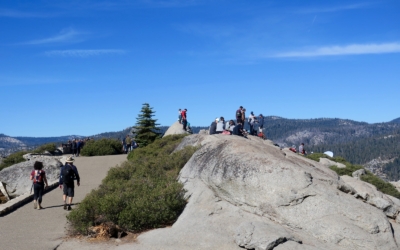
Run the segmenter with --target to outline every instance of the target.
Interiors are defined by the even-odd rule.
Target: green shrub
[[[339,168],[336,166],[331,166],[330,169],[331,169],[337,173],[337,174],[341,176],[345,175],[352,176],[352,174],[353,172],[363,168],[363,167],[359,165],[345,164],[347,166],[344,168]]]
[[[85,144],[80,153],[81,153],[82,156],[99,156],[110,155],[119,154],[123,153],[122,146],[121,142],[115,139],[110,139],[102,138],[104,139],[95,140],[91,140],[85,143]]]
[[[57,148],[56,144],[52,143],[47,143],[49,144],[45,144],[40,146],[31,152],[33,153],[40,154],[45,152],[46,151],[51,152],[49,153],[54,153]]]
[[[317,162],[319,162],[319,159],[322,158],[324,158],[333,159],[327,155],[326,155],[322,153],[312,153],[314,154],[310,154],[305,157],[308,158]]]
[[[112,223],[128,231],[134,232],[138,232],[149,229],[166,226],[172,224],[179,216],[183,210],[186,204],[184,197],[183,185],[177,182],[177,177],[180,170],[186,163],[197,149],[193,147],[187,147],[177,152],[172,153],[176,147],[180,143],[183,136],[169,136],[159,139],[145,147],[136,149],[128,155],[129,160],[118,166],[109,170],[108,174],[98,189],[90,193],[82,202],[77,209],[73,210],[67,217],[76,232],[82,233],[86,233],[88,227],[105,223]]]
[[[383,193],[390,195],[399,199],[400,199],[400,193],[392,184],[387,182],[372,174],[371,172],[367,171],[367,174],[362,176],[361,175],[361,180],[362,180],[369,183],[373,185],[380,191]]]
[[[29,152],[24,151],[21,151],[11,154],[6,158],[3,161],[0,165],[0,171],[5,168],[18,163],[22,162],[26,161],[25,160],[22,156],[28,153]]]

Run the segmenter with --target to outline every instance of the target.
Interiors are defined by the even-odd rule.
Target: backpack
[[[242,114],[240,109],[239,108],[236,112],[236,116],[237,118],[241,118]]]
[[[37,170],[36,175],[34,177],[34,183],[39,183],[43,182],[42,176],[42,172],[41,170]]]
[[[61,175],[62,173],[62,182],[66,184],[68,184],[73,183],[75,174],[70,164],[64,166]]]

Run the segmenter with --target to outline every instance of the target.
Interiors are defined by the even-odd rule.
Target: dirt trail
[[[33,210],[33,201],[19,208],[13,212],[3,217],[0,217],[0,250],[36,250],[55,249],[60,245],[65,234],[66,219],[67,211],[63,210],[62,191],[58,188],[48,193],[44,196],[42,205],[44,209],[38,210]],[[72,203],[78,203],[93,189],[98,187],[110,168],[115,166],[126,160],[126,155],[116,155],[114,156],[82,157],[77,157],[74,164],[77,166],[81,179],[81,187],[75,187],[75,197]]]

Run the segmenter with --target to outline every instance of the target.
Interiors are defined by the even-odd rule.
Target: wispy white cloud
[[[64,29],[58,34],[57,35],[41,39],[33,40],[26,42],[25,42],[21,44],[36,45],[46,44],[59,43],[72,43],[81,42],[85,39],[81,36],[85,34],[85,33],[77,31],[71,28],[67,28],[69,29]]]
[[[355,4],[345,5],[326,7],[320,7],[310,8],[300,9],[294,12],[303,14],[316,13],[336,12],[340,11],[353,10],[366,8],[372,5],[372,3],[362,3],[358,4]]]
[[[44,53],[48,56],[52,56],[71,57],[84,57],[99,56],[104,55],[121,54],[125,54],[126,52],[125,50],[111,49],[107,49],[87,50],[78,50],[74,49],[76,50],[58,50],[48,51]]]
[[[274,57],[288,58],[291,57],[309,57],[332,56],[354,55],[371,54],[398,53],[400,53],[400,43],[396,42],[392,43],[372,44],[355,44],[343,46],[330,46],[317,48],[309,50],[309,49],[281,53],[271,56]]]

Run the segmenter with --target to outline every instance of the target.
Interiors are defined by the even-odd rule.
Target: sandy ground
[[[62,244],[66,235],[65,230],[67,222],[66,217],[68,211],[63,210],[62,191],[58,188],[48,193],[43,197],[42,210],[33,210],[33,202],[25,205],[5,216],[0,218],[0,250],[18,250],[69,249],[73,248],[80,249],[78,245],[78,240],[72,240],[71,244]],[[72,203],[78,203],[93,189],[97,188],[107,173],[109,169],[126,160],[126,155],[116,155],[114,156],[84,157],[77,157],[74,164],[77,166],[81,179],[81,186],[75,188],[75,197]],[[89,249],[102,249],[98,244],[94,245],[85,243],[81,247],[85,246]],[[101,244],[107,249],[107,244]]]

